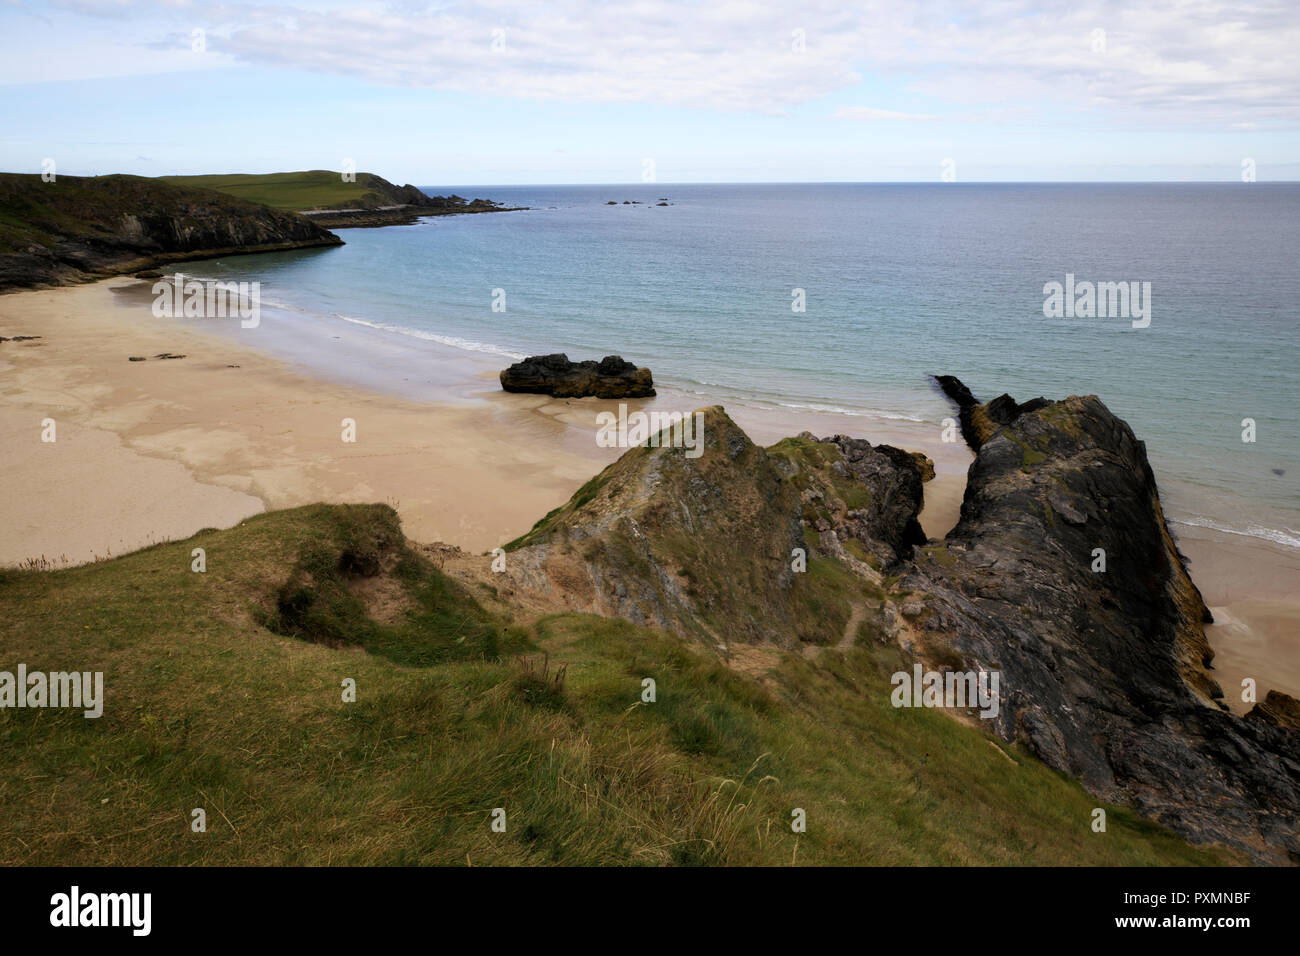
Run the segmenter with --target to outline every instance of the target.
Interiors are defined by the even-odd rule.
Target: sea
[[[1095,393],[1145,441],[1172,522],[1300,548],[1300,184],[640,184],[574,186],[421,186],[429,194],[489,198],[527,211],[429,218],[409,226],[340,230],[343,247],[234,257],[185,265],[187,275],[261,282],[263,327],[240,336],[359,384],[427,398],[418,387],[432,347],[498,368],[526,355],[565,352],[574,360],[617,354],[653,370],[656,382],[694,400],[835,418],[842,433],[867,437],[884,421],[937,432],[953,410],[934,388],[930,375],[955,374],[983,401],[1007,391],[1018,400]],[[1124,283],[1145,315],[1063,314],[1047,305],[1053,282],[1082,296],[1087,284]],[[342,360],[323,343],[347,341]]]

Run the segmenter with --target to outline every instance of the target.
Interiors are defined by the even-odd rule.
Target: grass
[[[1003,431],[1003,435],[1020,449],[1022,453],[1021,470],[1026,473],[1031,472],[1032,468],[1046,461],[1048,456],[1046,452],[1034,448],[1009,431]]]
[[[506,544],[503,550],[510,552],[542,541],[561,517],[568,516],[593,500],[604,485],[608,482],[618,463],[616,462],[582,485],[566,504],[553,509],[536,522],[529,531]]]
[[[339,245],[343,240],[299,215],[251,203],[209,190],[177,185],[139,176],[115,175],[89,177],[63,176],[46,183],[37,175],[0,173],[0,286],[0,290],[61,284],[135,272],[177,262],[219,255]]]
[[[868,644],[806,656],[770,650],[771,666],[738,673],[676,638],[619,621],[572,613],[531,619],[476,599],[396,537],[396,517],[386,506],[312,507],[259,515],[228,531],[210,531],[94,565],[54,571],[0,571],[0,668],[103,670],[106,702],[98,721],[67,710],[2,710],[0,729],[7,770],[0,780],[0,863],[15,864],[1009,864],[1203,864],[1238,861],[1224,851],[1199,849],[1119,808],[1100,804],[1072,781],[938,711],[891,708],[888,675],[906,664],[894,648]],[[1108,833],[1090,832],[1091,810],[1107,808]],[[807,812],[808,832],[795,835],[788,826],[795,807]],[[207,573],[189,571],[194,547],[206,549]],[[207,811],[207,832],[190,830],[194,807]],[[506,811],[506,832],[490,828],[495,808]],[[641,700],[646,677],[655,680],[655,702]],[[356,702],[343,702],[344,680],[355,680]]]
[[[371,192],[371,174],[358,172],[352,182],[344,181],[339,171],[312,170],[266,174],[223,174],[159,177],[162,181],[177,185],[209,189],[242,199],[286,210],[333,209],[353,207]]]

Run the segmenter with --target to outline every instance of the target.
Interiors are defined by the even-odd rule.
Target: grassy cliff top
[[[375,174],[357,172],[354,182],[346,182],[338,171],[312,170],[263,174],[221,174],[158,177],[161,181],[180,186],[204,188],[276,208],[295,211],[357,207],[370,196],[379,195],[393,202],[388,193],[394,186]]]
[[[1125,809],[1106,805],[1021,751],[933,710],[890,707],[888,674],[904,666],[900,653],[864,635],[848,650],[827,649],[815,658],[758,646],[746,667],[726,666],[677,638],[622,621],[577,614],[531,615],[500,602],[488,585],[462,585],[402,538],[395,513],[385,506],[315,506],[258,515],[227,531],[210,530],[105,562],[64,570],[0,570],[0,644],[4,669],[103,671],[104,716],[90,720],[69,709],[0,709],[0,739],[9,772],[0,793],[0,863],[12,864],[791,864],[1202,864],[1234,860],[1222,851],[1198,849]],[[1107,806],[1108,833],[1090,832],[1092,807]],[[207,813],[207,833],[191,832],[192,809]],[[790,830],[795,807],[807,812],[807,833]],[[657,681],[657,701],[641,702],[645,677]],[[506,832],[492,832],[491,813],[506,809]],[[206,550],[206,572],[192,571],[194,548]],[[344,680],[356,680],[356,702],[341,700]]]
[[[135,271],[177,261],[229,254],[339,245],[343,240],[307,217],[208,189],[130,175],[83,177],[61,175],[47,183],[38,175],[0,173],[0,291],[86,280]]]
[[[118,232],[124,217],[144,217],[172,214],[226,215],[232,217],[259,215],[258,208],[239,196],[185,183],[123,174],[93,177],[60,176],[48,184],[35,174],[0,173],[0,252],[16,251],[31,243],[49,245],[59,240],[96,239]]]

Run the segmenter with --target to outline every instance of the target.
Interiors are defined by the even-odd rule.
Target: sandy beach
[[[562,425],[486,405],[418,404],[304,377],[284,364],[243,345],[122,303],[111,291],[135,280],[112,280],[90,285],[0,297],[3,335],[41,335],[35,341],[3,343],[0,418],[6,449],[0,477],[12,493],[0,505],[0,563],[12,564],[31,558],[77,563],[192,534],[203,527],[227,527],[254,513],[309,503],[388,501],[400,510],[407,533],[419,541],[445,540],[473,550],[487,550],[518,535],[603,466],[595,445],[585,457],[561,440]],[[41,442],[42,420],[56,420],[56,442]],[[343,441],[344,419],[354,420],[356,441]],[[182,359],[151,358],[162,353],[185,355]]]
[[[151,315],[147,282],[121,277],[88,285],[0,296],[0,335],[40,338],[0,344],[0,425],[6,452],[0,462],[0,566],[36,561],[55,566],[80,563],[187,536],[205,527],[225,528],[261,511],[317,502],[389,502],[399,511],[407,535],[421,542],[444,541],[481,553],[523,533],[621,452],[595,445],[595,412],[618,403],[504,394],[495,385],[501,359],[428,346],[428,379],[404,389],[383,387],[388,369],[377,368],[372,388],[332,381],[285,357],[295,340],[240,336],[234,323],[219,328]],[[1250,709],[1239,701],[1241,678],[1255,677],[1261,698],[1270,687],[1300,696],[1300,552],[1262,542],[1181,526],[1177,537],[1217,622],[1209,631],[1221,684],[1234,711]],[[921,518],[928,535],[939,538],[956,522],[970,453],[917,422],[880,422],[864,433],[861,419],[727,405],[728,413],[763,445],[806,430],[822,436],[841,432],[924,452],[937,463]],[[335,361],[345,360],[359,330],[331,330],[301,348],[336,350]],[[683,410],[707,403],[663,388],[657,398],[628,406]],[[355,423],[355,442],[344,441],[345,419]]]

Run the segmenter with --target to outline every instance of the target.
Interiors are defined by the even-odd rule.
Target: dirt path
[[[858,631],[866,615],[867,607],[865,603],[859,602],[852,606],[850,617],[846,623],[843,636],[837,647],[841,650],[848,650],[854,646]]]

